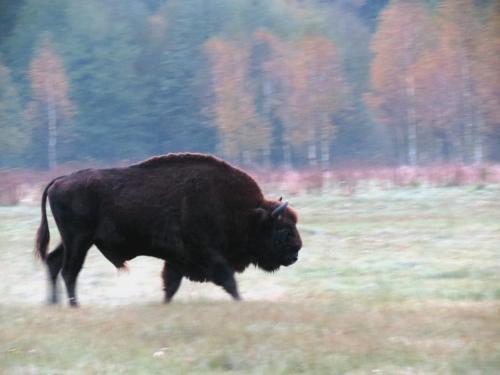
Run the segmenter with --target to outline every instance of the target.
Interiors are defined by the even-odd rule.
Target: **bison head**
[[[281,197],[279,202],[266,202],[263,206],[254,210],[254,232],[251,240],[254,248],[253,252],[255,259],[254,263],[259,267],[267,271],[272,271],[276,270],[281,266],[288,266],[296,262],[298,258],[298,253],[302,246],[302,241],[300,236],[296,227],[297,221],[297,216],[293,209],[289,208],[287,202],[281,202]]]

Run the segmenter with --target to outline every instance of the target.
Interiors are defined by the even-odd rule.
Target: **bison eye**
[[[280,240],[284,240],[285,239],[289,236],[290,232],[290,229],[285,227],[286,228],[282,228],[278,230],[277,229],[276,235]]]

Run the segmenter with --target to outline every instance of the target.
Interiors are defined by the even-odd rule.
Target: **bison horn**
[[[282,203],[272,211],[271,215],[272,217],[276,217],[281,214],[285,210],[288,205],[288,202],[283,202],[285,203]]]

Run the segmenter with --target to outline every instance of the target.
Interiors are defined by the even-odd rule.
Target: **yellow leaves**
[[[49,37],[45,36],[41,41],[35,56],[31,63],[29,71],[29,76],[31,80],[34,99],[42,105],[48,101],[52,101],[61,115],[66,118],[71,118],[74,114],[74,108],[69,98],[69,89],[65,74],[63,65],[59,57],[56,53]]]
[[[440,48],[436,48],[428,51],[411,67],[411,74],[415,77],[416,93],[416,103],[417,121],[423,125],[423,132],[427,129],[439,129],[448,131],[453,124],[453,120],[459,115],[460,105],[460,91],[461,85],[459,72],[457,70],[457,66],[447,53]]]
[[[273,38],[267,38],[274,50],[273,59],[267,63],[267,68],[280,82],[284,92],[282,105],[279,110],[280,115],[286,126],[285,138],[290,143],[297,146],[307,143],[315,142],[321,133],[330,140],[333,136],[333,127],[330,116],[343,107],[346,90],[346,86],[342,76],[339,59],[334,45],[328,38],[321,36],[308,36],[296,41],[286,43]]]
[[[388,126],[399,127],[407,122],[407,115],[405,108],[414,104],[409,102],[411,98],[407,95],[408,83],[412,78],[412,67],[417,61],[425,50],[434,44],[435,33],[430,12],[423,3],[413,2],[395,1],[380,14],[378,29],[370,46],[374,56],[371,67],[371,81],[372,91],[369,95],[365,95],[365,102],[372,109],[378,120]]]
[[[487,23],[482,12],[486,9],[472,0],[442,0],[432,15],[423,2],[394,1],[381,13],[377,32],[371,46],[374,56],[371,68],[372,92],[364,97],[367,104],[383,124],[408,134],[412,120],[417,120],[419,137],[440,138],[438,142],[444,142],[451,151],[446,151],[467,160],[481,161],[484,135],[483,125],[485,118],[491,124],[500,123],[499,97],[500,77],[500,41],[498,7],[491,6]],[[494,9],[498,9],[496,21],[492,21]]]
[[[214,95],[214,102],[213,109],[216,125],[219,130],[221,152],[226,156],[237,160],[244,154],[250,154],[254,155],[260,151],[268,150],[270,143],[270,125],[259,117],[255,110],[254,99],[249,86],[248,68],[249,60],[249,47],[243,43],[214,38],[206,44],[206,49],[211,65],[212,88]]]
[[[344,107],[347,87],[342,76],[339,58],[333,42],[326,37],[313,35],[294,41],[284,41],[273,35],[263,31],[259,31],[254,34],[254,42],[267,44],[268,55],[260,63],[261,77],[251,77],[249,71],[249,65],[252,58],[250,44],[231,40],[212,39],[205,45],[210,60],[214,99],[213,109],[215,120],[221,136],[221,147],[224,153],[231,157],[238,157],[239,151],[254,153],[258,151],[269,151],[271,135],[270,111],[279,116],[284,126],[284,137],[286,142],[296,146],[318,142],[321,140],[329,142],[333,136],[332,115]],[[263,113],[258,113],[255,105],[256,97],[255,86],[266,86],[270,92],[264,94],[259,98],[264,104]]]
[[[495,126],[500,127],[500,33],[500,4],[497,3],[496,6],[492,6],[480,31],[477,43],[477,64],[473,67],[475,76],[478,82],[478,93],[481,99],[481,105],[487,120],[490,124]]]

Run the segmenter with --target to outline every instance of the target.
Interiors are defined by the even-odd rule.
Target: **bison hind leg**
[[[57,278],[61,270],[63,262],[64,252],[64,247],[61,242],[47,257],[46,263],[48,269],[49,287],[49,291],[48,304],[56,304],[59,302],[58,293],[57,282]]]
[[[90,235],[85,233],[71,236],[65,235],[61,233],[64,242],[65,254],[61,274],[65,283],[69,302],[71,307],[79,307],[76,294],[76,282],[78,275],[81,270],[87,253],[92,244]]]

